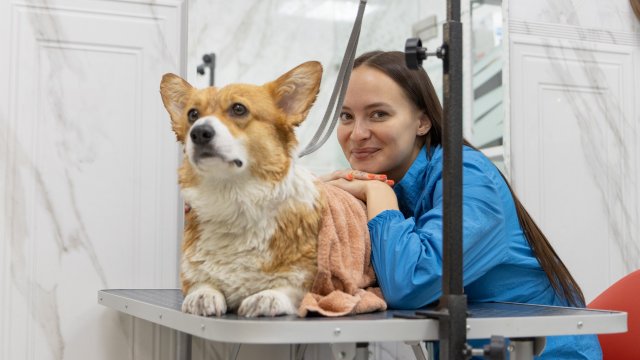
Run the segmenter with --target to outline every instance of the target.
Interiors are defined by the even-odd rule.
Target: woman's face
[[[343,106],[337,131],[338,140],[346,157],[352,168],[370,173],[385,174],[391,179],[398,181],[402,178],[413,162],[419,152],[423,142],[419,140],[419,135],[425,135],[431,127],[430,121],[405,95],[401,87],[385,74],[377,69],[363,65],[353,70],[350,79]]]

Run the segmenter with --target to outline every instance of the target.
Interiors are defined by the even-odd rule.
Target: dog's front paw
[[[277,290],[264,290],[248,297],[243,300],[238,310],[239,315],[248,317],[267,316],[274,316],[288,314],[296,314],[297,309],[289,295],[284,292]]]
[[[191,314],[203,316],[209,316],[215,314],[216,316],[220,316],[226,313],[227,309],[225,298],[221,292],[209,286],[203,286],[191,292],[185,297],[182,306],[182,311]]]

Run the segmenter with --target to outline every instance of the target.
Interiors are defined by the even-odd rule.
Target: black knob
[[[417,69],[422,66],[422,61],[426,59],[427,55],[426,53],[426,49],[422,47],[421,38],[410,38],[406,40],[405,47],[405,61],[407,66],[411,69]]]
[[[210,53],[208,54],[203,55],[202,59],[205,64],[215,63],[215,53]]]
[[[493,360],[506,360],[506,350],[505,338],[502,336],[491,336],[491,340],[489,344],[488,344],[483,347],[485,358]]]

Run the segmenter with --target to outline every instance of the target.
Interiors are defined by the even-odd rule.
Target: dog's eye
[[[199,117],[199,113],[198,110],[194,109],[190,109],[188,113],[188,119],[190,123],[192,123],[196,121]]]
[[[234,103],[231,107],[231,113],[235,116],[244,116],[247,112],[247,108],[242,104],[238,103]]]

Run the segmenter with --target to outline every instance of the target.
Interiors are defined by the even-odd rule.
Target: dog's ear
[[[184,112],[184,108],[189,98],[189,95],[193,88],[190,84],[175,74],[167,73],[162,78],[160,86],[160,91],[163,103],[169,114],[174,125],[179,122],[180,116],[182,116]]]
[[[295,126],[299,125],[306,117],[317,96],[319,90],[322,74],[322,65],[316,61],[311,61],[302,64],[289,71],[274,81],[267,84],[275,98],[278,106],[288,117],[288,122]]]

